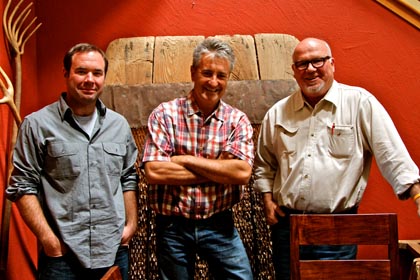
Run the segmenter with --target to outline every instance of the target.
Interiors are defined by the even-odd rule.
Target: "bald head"
[[[327,56],[333,57],[332,56],[332,54],[331,49],[327,42],[323,40],[315,38],[306,38],[297,44],[297,45],[294,50],[293,55],[293,60],[295,63],[300,54],[305,53],[311,51],[322,51]]]
[[[315,38],[307,38],[299,42],[297,46],[296,46],[292,56],[293,60],[292,68],[294,72],[294,76],[298,84],[305,99],[314,107],[325,95],[332,86],[334,79],[334,73],[335,69],[334,60],[328,43],[323,40]]]

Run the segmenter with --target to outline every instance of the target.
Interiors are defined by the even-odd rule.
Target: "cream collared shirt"
[[[300,91],[276,103],[267,113],[261,126],[255,162],[256,181],[254,187],[261,192],[272,192],[275,201],[279,204],[293,209],[319,213],[339,212],[359,205],[366,187],[373,156],[374,156],[382,174],[392,186],[396,194],[401,198],[404,192],[414,183],[419,181],[419,170],[411,158],[390,117],[384,108],[373,95],[364,89],[345,85],[335,82],[324,98],[313,108],[305,102]]]

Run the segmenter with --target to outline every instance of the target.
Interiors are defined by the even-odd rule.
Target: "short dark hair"
[[[104,51],[98,47],[92,44],[86,43],[79,43],[74,46],[69,50],[67,52],[64,57],[63,61],[63,65],[66,72],[69,73],[71,68],[72,62],[72,57],[77,53],[82,53],[94,51],[100,53],[104,60],[105,64],[105,68],[104,70],[106,75],[108,68],[108,60]]]
[[[195,49],[193,53],[193,61],[192,66],[196,69],[199,65],[200,61],[203,54],[207,54],[212,53],[215,57],[224,58],[228,59],[230,66],[230,71],[232,71],[235,63],[235,57],[232,48],[227,43],[213,37],[208,37],[199,44]]]

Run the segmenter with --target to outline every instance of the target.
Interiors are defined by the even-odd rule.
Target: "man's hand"
[[[42,240],[41,243],[45,254],[50,257],[59,257],[63,256],[67,253],[68,249],[66,245],[54,235],[55,236],[51,236],[51,238]]]
[[[419,195],[420,191],[420,183],[414,183],[409,190],[409,193],[411,198],[415,198],[418,193]],[[420,218],[420,197],[419,197],[414,200],[414,201],[417,207],[417,213]]]
[[[273,225],[277,223],[278,223],[277,215],[284,217],[285,213],[282,211],[277,203],[273,201],[273,196],[271,192],[269,192],[263,194],[264,210],[264,212],[268,225]]]
[[[234,159],[237,157],[232,154],[228,152],[224,151],[218,156],[220,157],[216,158],[220,160]]]
[[[128,246],[130,241],[134,235],[137,227],[132,228],[134,227],[127,225],[125,226],[124,227],[123,232],[121,240],[121,245],[126,246]]]

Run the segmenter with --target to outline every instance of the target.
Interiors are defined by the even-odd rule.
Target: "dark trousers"
[[[49,257],[42,253],[39,258],[38,279],[43,280],[99,280],[107,271],[109,267],[94,269],[83,268],[80,264],[75,255],[70,252],[61,257]],[[118,250],[115,262],[115,265],[119,266],[123,279],[124,280],[128,280],[129,261],[128,246],[121,246]]]

